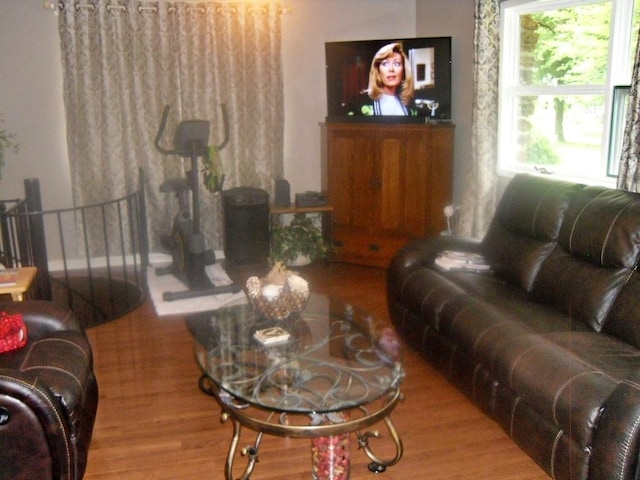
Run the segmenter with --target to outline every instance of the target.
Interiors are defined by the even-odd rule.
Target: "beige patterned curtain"
[[[472,112],[472,158],[466,174],[459,229],[461,235],[481,238],[487,230],[495,209],[497,185],[497,140],[498,126],[499,34],[500,0],[475,0],[474,69],[473,85],[474,91],[474,102]]]
[[[619,189],[635,192],[640,192],[640,36],[639,34],[636,49],[634,66],[630,90],[629,106],[627,112],[623,137],[623,144],[617,185]]]
[[[130,0],[64,1],[59,20],[69,155],[74,201],[77,206],[93,204],[124,195],[135,187],[139,168],[143,169],[146,179],[148,229],[151,249],[155,248],[160,234],[169,232],[178,207],[176,197],[158,191],[160,184],[170,178],[183,176],[189,165],[188,160],[160,154],[153,145],[165,104],[171,106],[164,143],[167,148],[173,148],[173,133],[180,120],[203,119],[211,121],[209,144],[218,145],[223,139],[222,103],[226,105],[230,124],[230,142],[219,154],[226,176],[225,188],[242,185],[258,187],[271,191],[273,180],[283,174],[283,86],[281,56],[281,7],[278,3],[229,2],[146,2]],[[200,188],[202,228],[209,247],[221,248],[220,197]]]

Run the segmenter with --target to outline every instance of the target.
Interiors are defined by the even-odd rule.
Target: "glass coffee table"
[[[311,294],[307,308],[299,316],[278,323],[262,319],[249,303],[236,305],[187,317],[187,326],[195,340],[195,356],[203,374],[200,380],[200,389],[216,398],[222,410],[222,421],[232,420],[234,429],[225,467],[225,479],[233,480],[233,466],[243,426],[257,433],[254,443],[240,450],[247,459],[247,465],[240,479],[249,479],[254,469],[263,435],[311,439],[312,449],[311,461],[312,479],[348,480],[350,467],[350,434],[355,433],[357,444],[370,459],[369,470],[380,473],[401,459],[403,450],[402,442],[390,415],[402,398],[400,387],[404,374],[400,358],[400,344],[393,330],[379,323],[363,311],[325,296]],[[396,454],[389,458],[379,458],[369,444],[371,438],[381,438],[378,431],[365,430],[381,421],[386,425]],[[255,332],[281,326],[290,336],[273,344],[265,345],[254,337]]]

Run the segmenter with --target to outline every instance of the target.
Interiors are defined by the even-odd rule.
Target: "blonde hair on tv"
[[[400,86],[400,91],[399,98],[404,105],[408,105],[413,97],[414,93],[414,88],[412,71],[410,63],[401,43],[391,43],[380,48],[373,58],[369,74],[369,78],[368,93],[371,98],[375,100],[379,99],[383,93],[383,84],[379,69],[380,63],[394,53],[401,54],[403,61],[403,80]]]

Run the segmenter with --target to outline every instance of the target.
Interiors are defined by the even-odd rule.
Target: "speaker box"
[[[290,189],[290,185],[288,181],[284,179],[279,179],[275,181],[275,205],[278,206],[288,207],[291,203]]]
[[[251,187],[237,187],[223,192],[224,216],[224,250],[226,261],[232,264],[259,264],[267,261],[270,253],[269,208],[269,197],[266,191]]]

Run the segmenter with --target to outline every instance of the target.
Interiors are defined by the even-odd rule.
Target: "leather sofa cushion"
[[[520,446],[539,465],[554,479],[588,479],[592,449],[579,446],[573,441],[571,433],[563,431],[552,419],[540,415],[535,407],[525,402],[520,398],[514,395],[510,389],[497,387],[494,402],[498,422],[509,434],[516,444]],[[609,477],[595,477],[600,478],[611,478]]]
[[[570,432],[574,441],[583,448],[592,444],[594,431],[600,414],[600,409],[618,383],[603,371],[594,367],[582,357],[571,355],[563,348],[559,348],[559,342],[552,341],[553,337],[577,339],[590,333],[564,333],[555,334],[546,338],[533,333],[497,343],[493,348],[491,366],[502,384],[508,386],[526,404],[535,406],[536,410],[544,417],[552,420],[562,431]],[[628,351],[623,344],[620,354]]]
[[[628,281],[640,253],[640,195],[601,187],[586,187],[575,195],[559,235],[557,248],[543,264],[533,287],[533,293],[537,299],[587,324],[596,331],[600,331],[615,300],[624,284]]]
[[[575,257],[558,248],[549,258],[542,267],[534,287],[534,294],[536,299],[555,308],[578,321],[584,322],[596,331],[600,331],[603,323],[619,291],[629,276],[629,271],[621,268],[613,269],[600,268],[587,261]]]
[[[567,209],[572,195],[583,186],[577,184],[557,181],[521,174],[514,177],[507,187],[500,201],[487,234],[482,241],[482,249],[495,274],[519,286],[526,291],[530,291],[541,264],[547,257],[554,247]]]
[[[628,342],[640,350],[640,300],[637,293],[640,289],[640,275],[635,269],[632,274],[620,291],[602,328],[602,332],[613,335],[622,340]]]
[[[411,271],[401,280],[397,291],[404,306],[419,314],[421,319],[428,325],[438,331],[449,327],[441,324],[441,319],[455,313],[457,308],[474,298],[482,298],[486,302],[495,304],[508,311],[522,312],[523,306],[531,303],[531,296],[518,287],[510,284],[490,273],[448,272],[441,271],[432,265],[430,268],[423,268]]]
[[[454,344],[491,373],[498,383],[516,394],[518,402],[533,406],[547,418],[551,419],[559,430],[572,433],[575,441],[583,448],[591,445],[602,405],[621,380],[630,376],[634,369],[640,369],[640,358],[633,347],[611,336],[595,333],[580,323],[573,322],[569,317],[542,305],[533,303],[525,306],[520,314],[504,310],[479,298],[468,297],[464,302],[459,299],[448,304],[441,314],[441,329]]]
[[[410,308],[413,312],[419,312],[425,323],[436,330],[440,330],[439,321],[439,317],[444,305],[458,297],[466,297],[467,293],[462,289],[434,270],[428,268],[424,268],[410,273],[404,280],[400,288],[400,295],[404,304]]]
[[[568,252],[601,267],[614,268],[619,267],[632,268],[637,264],[640,251],[640,194],[600,187],[586,187],[576,194],[566,215],[566,220],[560,232],[559,243]]]

